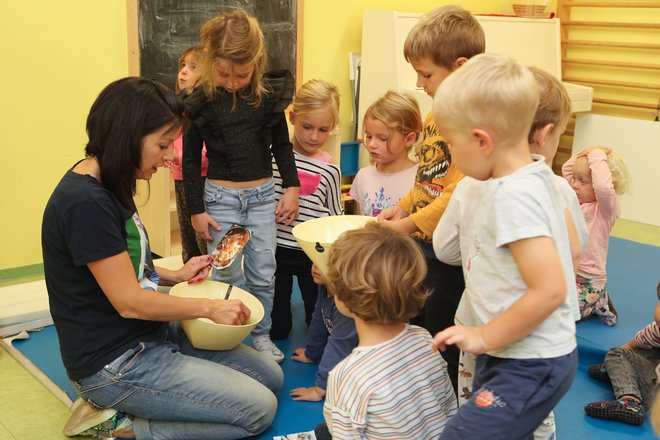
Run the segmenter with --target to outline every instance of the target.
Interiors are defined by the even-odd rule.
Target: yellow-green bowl
[[[327,260],[328,252],[333,242],[343,233],[350,230],[359,229],[371,221],[375,221],[375,217],[355,215],[341,215],[337,216],[331,216],[313,219],[299,224],[292,229],[292,233],[303,250],[306,254],[325,276],[327,273]]]
[[[192,345],[197,349],[212,350],[230,350],[239,345],[264,317],[264,307],[256,297],[240,288],[234,286],[228,299],[237,299],[242,301],[251,312],[248,322],[242,325],[232,325],[218,324],[206,318],[189,319],[180,321],[182,328]],[[191,284],[183,282],[172,287],[169,295],[188,298],[200,298],[223,299],[229,285],[218,281],[207,280],[201,283]]]

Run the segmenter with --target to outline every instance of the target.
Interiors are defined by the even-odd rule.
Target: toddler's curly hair
[[[368,323],[377,324],[389,324],[408,320],[417,315],[423,306],[428,294],[423,284],[427,268],[425,259],[412,238],[374,221],[359,229],[346,232],[335,241],[329,251],[327,281],[329,291],[342,301],[351,313]]]
[[[612,183],[616,194],[621,195],[627,192],[630,181],[630,177],[629,172],[620,154],[615,149],[610,149],[610,152],[607,156],[608,166],[612,176]]]

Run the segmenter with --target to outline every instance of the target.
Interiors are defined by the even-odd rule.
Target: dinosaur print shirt
[[[414,186],[410,192],[399,201],[398,206],[406,211],[419,230],[411,235],[416,239],[431,243],[433,233],[448,204],[451,194],[463,175],[452,161],[448,145],[439,133],[431,112],[430,111],[423,125],[423,138],[416,151],[417,160],[419,164]]]

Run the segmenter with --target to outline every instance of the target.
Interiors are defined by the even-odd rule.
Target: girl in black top
[[[202,58],[196,80],[191,82],[198,85],[186,100],[187,111],[193,125],[184,136],[183,173],[186,198],[195,231],[210,243],[209,249],[215,248],[224,233],[234,224],[241,224],[253,233],[243,252],[245,261],[238,257],[228,269],[214,270],[213,278],[242,287],[259,298],[265,309],[265,317],[252,333],[254,347],[280,363],[285,356],[270,340],[271,313],[274,290],[276,231],[275,221],[289,225],[298,215],[298,177],[284,113],[293,92],[293,80],[288,72],[265,73],[267,62],[263,36],[256,20],[241,9],[213,18],[204,24],[201,31]],[[275,198],[272,176],[272,157],[276,162],[282,175],[285,192],[278,204]],[[209,164],[206,182],[200,177],[201,149],[205,142]]]

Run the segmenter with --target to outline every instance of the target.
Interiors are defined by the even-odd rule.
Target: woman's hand
[[[293,401],[319,401],[324,399],[326,391],[316,386],[312,387],[302,387],[296,388],[290,391],[290,395],[294,397]]]
[[[194,229],[200,237],[208,242],[212,242],[213,238],[209,231],[209,226],[212,227],[218,231],[222,230],[220,226],[206,211],[201,213],[191,215],[191,222]]]
[[[298,199],[299,187],[287,187],[275,210],[276,221],[285,225],[289,225],[298,218],[299,210]]]
[[[190,284],[197,283],[203,281],[207,278],[210,268],[210,262],[212,261],[208,254],[191,258],[186,264],[177,270],[171,270],[160,266],[156,266],[156,270],[160,278],[160,286],[171,286],[181,282],[187,281]]]
[[[207,317],[216,323],[230,325],[241,325],[246,323],[249,318],[251,313],[248,307],[243,304],[240,300],[213,300],[211,304],[211,309]]]
[[[210,263],[213,259],[208,255],[199,256],[193,257],[182,267],[177,271],[177,275],[180,281],[186,281],[190,284],[197,283],[205,280],[207,277],[210,270]]]
[[[295,349],[293,354],[292,356],[292,360],[297,361],[303,363],[311,364],[314,363],[313,361],[306,356],[305,348],[300,347]]]

